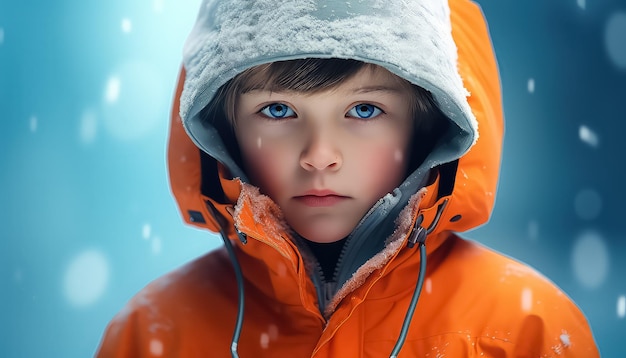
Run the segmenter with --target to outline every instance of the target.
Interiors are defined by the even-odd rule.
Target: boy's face
[[[381,68],[364,67],[354,76],[331,90],[307,94],[296,92],[272,92],[268,90],[254,90],[238,96],[235,112],[235,131],[246,169],[251,181],[280,206],[289,225],[299,234],[309,240],[320,243],[337,241],[347,236],[377,200],[398,186],[404,179],[409,159],[408,151],[413,131],[413,120],[411,108],[412,95],[407,85],[403,85],[394,75]]]

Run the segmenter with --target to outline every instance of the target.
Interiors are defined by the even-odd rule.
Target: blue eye
[[[349,116],[362,119],[366,119],[373,118],[381,114],[382,110],[376,106],[367,103],[363,103],[357,105],[350,109],[348,113]]]
[[[279,119],[291,117],[295,116],[295,112],[288,106],[284,104],[280,103],[273,103],[261,109],[261,113],[270,118]]]

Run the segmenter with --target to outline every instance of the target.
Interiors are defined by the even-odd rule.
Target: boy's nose
[[[330,139],[318,135],[311,139],[309,145],[302,151],[300,159],[300,164],[306,171],[327,170],[338,170],[342,164],[343,158],[339,149]]]

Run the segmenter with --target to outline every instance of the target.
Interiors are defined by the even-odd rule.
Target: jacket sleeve
[[[139,318],[140,312],[125,311],[119,313],[108,325],[99,347],[95,356],[98,358],[129,358],[134,357],[139,358],[151,356],[160,356],[159,352],[162,348],[157,341],[152,342],[152,348],[150,342],[145,342],[145,338],[141,334],[137,322]],[[149,354],[152,349],[153,354]]]

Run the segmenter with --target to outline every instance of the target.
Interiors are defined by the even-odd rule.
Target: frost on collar
[[[446,0],[365,0],[343,1],[321,0],[203,0],[197,21],[184,47],[184,64],[186,71],[186,79],[180,102],[180,113],[185,127],[192,140],[203,150],[224,163],[219,153],[225,153],[220,142],[215,140],[215,131],[200,120],[198,113],[210,102],[218,88],[243,70],[259,64],[283,60],[310,58],[347,58],[380,65],[399,76],[432,92],[441,109],[454,124],[444,146],[427,160],[430,167],[456,159],[465,153],[477,139],[477,124],[466,99],[467,94],[457,69],[457,50],[451,34],[450,11]]]

